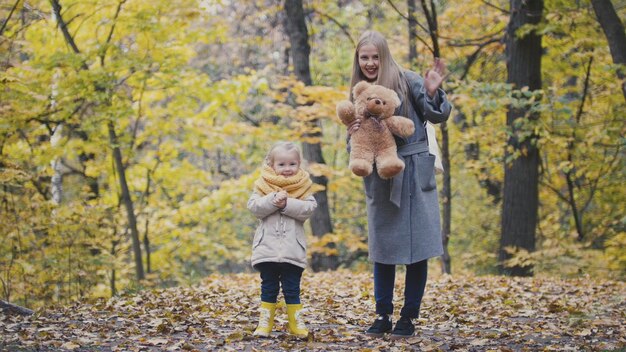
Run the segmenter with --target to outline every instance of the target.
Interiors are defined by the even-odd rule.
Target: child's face
[[[276,150],[274,154],[274,158],[273,162],[271,166],[274,170],[276,174],[285,177],[293,176],[297,174],[300,166],[300,160],[299,153],[294,150],[289,151],[283,150]]]

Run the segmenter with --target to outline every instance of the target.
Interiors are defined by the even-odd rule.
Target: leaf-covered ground
[[[286,311],[284,306],[279,306],[276,330],[269,339],[251,336],[256,324],[259,286],[258,276],[254,274],[222,275],[210,276],[202,286],[142,292],[92,304],[77,304],[59,309],[40,310],[30,317],[7,316],[0,314],[0,350],[21,351],[75,350],[82,351],[153,351],[161,350],[218,351],[511,351],[626,350],[626,282],[598,281],[588,278],[574,280],[457,276],[441,276],[430,279],[415,336],[403,341],[369,338],[362,333],[375,316],[371,274],[342,271],[313,274],[305,270],[302,298],[308,310],[305,315],[312,333],[307,340],[292,339],[286,332]],[[398,274],[396,292],[398,308],[401,304],[402,281],[404,274]]]

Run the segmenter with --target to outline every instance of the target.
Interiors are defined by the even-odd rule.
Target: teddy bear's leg
[[[395,147],[389,147],[379,152],[375,160],[379,176],[384,179],[389,179],[401,172],[402,172],[405,166],[404,162],[397,156],[397,152]]]
[[[349,167],[354,174],[358,176],[364,177],[370,175],[373,170],[374,155],[372,151],[368,150],[358,149],[353,146],[350,157]]]

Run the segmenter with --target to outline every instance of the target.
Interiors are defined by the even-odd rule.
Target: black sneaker
[[[406,338],[413,336],[415,328],[410,318],[402,316],[397,322],[391,334],[390,339],[394,340]]]
[[[370,327],[365,333],[367,336],[376,337],[382,337],[386,333],[390,332],[392,329],[392,322],[388,315],[381,314]]]

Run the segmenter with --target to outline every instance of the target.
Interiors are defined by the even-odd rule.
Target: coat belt
[[[429,150],[427,141],[421,141],[403,145],[398,148],[398,155],[404,158],[410,156],[412,159],[414,167],[417,167],[417,154],[424,152],[428,152]],[[404,174],[406,170],[406,165],[404,170],[392,178],[391,190],[390,195],[390,201],[399,208],[400,208],[402,193]]]

